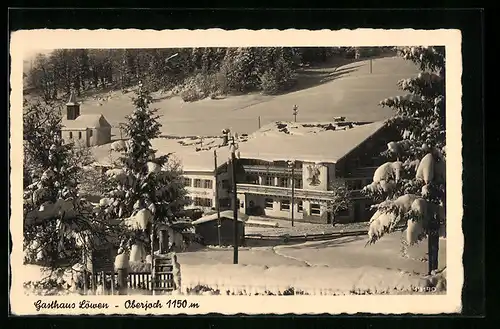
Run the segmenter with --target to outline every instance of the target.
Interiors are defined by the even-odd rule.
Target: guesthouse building
[[[315,223],[340,223],[368,221],[372,214],[370,208],[372,201],[361,193],[362,188],[372,182],[374,171],[384,161],[379,156],[393,136],[383,122],[361,123],[340,121],[329,123],[274,123],[264,127],[255,133],[246,142],[239,145],[241,163],[245,172],[244,179],[237,184],[237,189],[240,211],[253,215],[290,219],[293,211],[294,220]],[[327,206],[333,195],[332,189],[338,184],[344,184],[349,191],[351,201],[349,207],[337,213],[334,220]],[[292,200],[292,183],[293,185],[293,203]]]

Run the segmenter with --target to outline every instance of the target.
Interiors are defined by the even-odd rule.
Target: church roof
[[[70,120],[64,119],[62,123],[63,124],[63,128],[70,129],[94,128],[112,127],[102,114],[83,114],[78,117],[74,120]]]

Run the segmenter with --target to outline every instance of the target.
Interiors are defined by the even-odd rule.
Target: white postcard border
[[[226,31],[219,29],[197,30],[170,30],[164,31],[128,29],[122,30],[53,30],[43,29],[15,31],[11,35],[10,53],[11,57],[10,137],[11,155],[11,210],[10,227],[13,243],[11,258],[12,284],[10,299],[12,312],[19,315],[50,314],[132,314],[136,315],[157,314],[204,314],[208,313],[231,314],[308,314],[371,313],[394,314],[408,313],[423,314],[452,313],[460,311],[463,280],[462,254],[464,241],[461,222],[463,213],[462,190],[461,77],[462,73],[461,34],[460,30],[420,30],[406,29],[398,30],[364,29],[331,31],[327,30],[310,31],[306,30],[240,30]],[[198,309],[172,309],[167,308],[146,310],[125,308],[125,300],[130,299],[153,302],[159,299],[170,299],[170,296],[82,296],[78,298],[71,296],[28,296],[23,293],[22,253],[22,165],[23,161],[22,142],[22,68],[24,56],[39,51],[61,48],[137,48],[233,46],[386,46],[441,45],[446,46],[447,172],[447,295],[375,295],[353,296],[181,296],[177,298],[200,304]],[[83,300],[109,303],[110,308],[105,310],[72,309],[36,311],[34,304],[37,300],[79,303]]]

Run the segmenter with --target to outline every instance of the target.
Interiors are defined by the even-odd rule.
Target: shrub
[[[182,99],[186,102],[191,102],[203,99],[210,96],[212,98],[213,98],[221,94],[221,88],[219,87],[222,82],[221,77],[217,74],[205,74],[199,73],[193,76],[192,76],[185,80],[184,84],[180,87],[180,91],[178,91]]]
[[[379,47],[360,47],[356,48],[356,58],[364,58],[376,56],[380,54],[381,50]]]
[[[272,69],[264,72],[260,78],[260,88],[264,94],[273,95],[283,92],[291,88],[294,84],[295,80],[292,69],[288,67],[277,67],[276,69]]]
[[[277,81],[276,74],[275,74],[271,71],[267,71],[261,76],[260,81],[261,79],[261,84],[260,86],[263,93],[271,95],[276,94],[278,93],[280,89],[279,82]]]

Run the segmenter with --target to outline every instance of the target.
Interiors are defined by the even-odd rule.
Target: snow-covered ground
[[[289,121],[293,119],[292,109],[295,104],[299,107],[298,122],[317,121],[328,121],[337,116],[345,116],[354,121],[378,121],[386,119],[393,114],[391,109],[378,108],[377,104],[384,98],[401,94],[397,87],[397,80],[418,74],[417,68],[410,62],[397,57],[373,59],[373,73],[369,74],[369,61],[362,61],[335,68],[327,68],[309,69],[314,72],[333,76],[329,81],[319,85],[278,96],[267,96],[256,94],[229,97],[215,100],[207,99],[190,103],[183,102],[180,97],[167,97],[158,94],[158,99],[152,106],[159,109],[160,121],[163,125],[162,133],[168,135],[195,135],[208,136],[219,135],[222,129],[229,128],[241,134],[250,133],[258,129],[258,116],[262,126],[275,121]],[[90,99],[84,101],[81,108],[82,114],[91,114],[102,113],[111,124],[116,127],[125,120],[125,116],[132,113],[133,106],[130,100],[132,93],[124,94],[118,91],[109,94],[106,101]],[[119,138],[119,129],[113,129],[114,138]]]
[[[396,233],[385,237],[373,245],[365,247],[366,236],[343,238],[329,241],[313,242],[291,245],[255,247],[242,247],[239,251],[239,265],[233,265],[233,248],[210,247],[195,251],[177,254],[181,269],[182,290],[193,288],[199,285],[222,291],[247,291],[245,292],[283,291],[290,287],[312,294],[348,294],[358,290],[367,291],[374,293],[396,293],[403,290],[408,291],[422,284],[421,278],[427,274],[427,262],[422,260],[426,255],[427,245],[425,239],[421,244],[409,248],[407,257],[400,256],[400,234]],[[40,267],[32,265],[24,265],[22,274],[24,281],[36,281],[47,275]],[[439,264],[441,269],[446,267],[446,240],[441,240]],[[69,281],[70,277],[67,273],[64,280]]]
[[[386,236],[375,244],[366,246],[367,236],[362,236],[341,238],[332,240],[275,246],[251,247],[240,247],[239,254],[239,264],[274,267],[279,266],[321,267],[325,266],[333,268],[349,268],[372,267],[425,275],[427,271],[427,262],[422,260],[426,258],[427,246],[426,240],[415,246],[409,248],[407,257],[402,257],[400,252],[401,246],[400,238],[402,233],[395,233]],[[208,248],[192,252],[178,253],[180,265],[200,265],[233,264],[233,248]],[[440,267],[446,266],[446,240],[442,239],[440,245],[440,256],[439,261]]]

